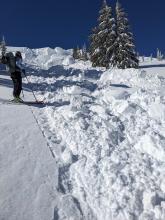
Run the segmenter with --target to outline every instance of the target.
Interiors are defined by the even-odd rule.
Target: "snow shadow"
[[[79,69],[68,68],[68,69],[61,65],[56,65],[58,66],[53,66],[48,69],[49,70],[39,69],[34,69],[34,67],[26,67],[27,75],[40,76],[44,77],[45,78],[49,76],[50,77],[55,77],[57,78],[61,76],[67,77],[72,76],[78,76],[83,73],[83,70]],[[94,79],[99,79],[102,73],[102,71],[94,70],[89,70],[91,69],[84,71],[85,78],[86,77]]]
[[[132,88],[124,84],[110,84],[110,86],[115,87],[128,88]]]
[[[74,81],[68,80],[70,81],[64,80],[59,80],[61,81],[57,81],[54,85],[55,89],[55,91],[58,89],[62,89],[60,88],[64,87],[79,86],[80,87],[88,90],[92,92],[96,90],[95,89],[97,88],[97,85],[95,83],[87,81],[88,80],[81,81],[83,82],[78,81]]]
[[[62,102],[55,102],[49,103],[51,102],[46,102],[42,104],[28,103],[26,104],[25,102],[25,105],[32,106],[36,108],[41,108],[48,107],[52,106],[50,107],[62,107],[60,106],[70,105],[70,102],[68,101],[64,101]]]
[[[30,82],[29,83],[27,86],[29,87],[27,88],[33,88],[34,91],[41,91],[39,92],[46,91],[53,92],[59,90],[57,89],[62,89],[63,87],[67,87],[78,86],[87,90],[91,91],[91,92],[95,91],[96,87],[97,89],[97,84],[94,83],[86,80],[80,82],[80,81],[63,80],[58,80],[52,84],[45,83],[45,82],[41,84],[34,83]]]
[[[2,70],[2,72],[0,68],[0,75],[3,76],[10,76],[10,73],[8,71]]]
[[[85,72],[85,77],[87,77],[93,79],[99,79],[100,78],[102,73],[104,73],[102,71],[94,70],[88,70],[86,71]]]
[[[52,220],[59,220],[58,210],[55,206],[54,211],[54,215]]]
[[[165,67],[165,64],[152,64],[150,65],[142,65],[138,68],[142,69],[149,68],[153,68],[156,67],[154,68],[161,67]]]
[[[1,73],[1,72],[6,70],[6,65],[2,64],[0,64],[0,72],[1,70],[0,75]]]
[[[26,69],[27,75],[40,76],[44,77],[45,78],[53,76],[51,77],[57,77],[57,78],[61,76],[67,77],[72,76],[79,76],[80,73],[82,73],[82,71],[78,69],[68,68],[70,69],[65,69],[64,66],[60,65],[55,66],[51,67],[47,70],[41,69],[34,69],[34,67],[27,67]]]
[[[4,104],[11,105],[21,105],[19,106],[24,105],[31,106],[37,108],[42,108],[51,106],[52,107],[59,107],[67,105],[70,105],[70,102],[69,101],[57,102],[51,102],[53,103],[47,102],[39,104],[35,103],[35,100],[34,103],[30,103],[27,101],[26,101],[23,103],[18,103],[12,102],[6,99],[0,98],[0,102]]]
[[[12,81],[7,79],[1,78],[0,79],[0,86],[2,86],[12,88],[13,87],[12,82]]]
[[[8,87],[9,88],[13,88],[13,84],[11,79],[8,79],[0,78],[0,86]],[[24,84],[23,82],[23,90],[26,91],[31,91],[30,87],[29,89],[27,85],[28,84]]]
[[[82,88],[86,89],[92,92],[97,88],[97,84],[94,83],[87,80],[78,81],[68,80],[66,79],[58,80],[59,77],[64,76],[62,77],[77,76],[84,74],[85,76],[86,77],[95,79],[99,79],[102,73],[102,71],[92,70],[88,70],[83,72],[81,69],[75,69],[71,68],[65,69],[65,67],[61,65],[57,65],[52,67],[47,70],[39,69],[34,69],[34,67],[28,67],[26,68],[27,76],[35,76],[40,77],[40,76],[46,79],[46,78],[50,77],[49,78],[53,77],[57,78],[57,80],[57,81],[51,84],[46,84],[48,83],[44,82],[40,85],[38,84],[32,83],[31,82],[29,86],[33,88],[36,91],[57,91],[58,89],[62,89],[62,87],[65,87],[78,86]]]

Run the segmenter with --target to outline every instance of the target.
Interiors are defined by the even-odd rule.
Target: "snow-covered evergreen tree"
[[[76,47],[74,48],[73,49],[73,57],[74,59],[78,59],[77,51],[77,47]]]
[[[123,8],[122,8],[120,3],[117,0],[116,7],[116,32],[117,36],[115,42],[115,46],[114,53],[112,58],[112,62],[113,66],[118,66],[116,67],[124,69],[127,68],[137,68],[138,66],[138,59],[135,50],[135,46],[133,42],[133,36],[131,32],[129,30],[129,25],[126,13],[125,13]]]
[[[82,52],[81,59],[85,61],[89,60],[88,59],[88,57],[86,45],[85,43],[82,48]]]
[[[0,44],[1,54],[1,56],[5,55],[7,48],[6,49],[6,44],[4,36],[3,37],[3,38]]]
[[[153,58],[153,54],[150,55],[150,59],[152,62]]]
[[[73,49],[73,58],[76,59],[80,59],[81,57],[81,53],[79,47],[77,45],[77,47]]]
[[[108,6],[106,0],[104,0],[103,3],[101,10],[99,11],[98,26],[94,28],[93,27],[92,34],[90,37],[90,58],[93,66],[100,66],[108,68],[110,63],[111,57],[113,53],[113,44],[115,40],[116,36],[115,29],[115,21],[112,15],[112,8]]]
[[[157,48],[157,57],[158,61],[161,61],[163,58],[164,57],[161,51]]]

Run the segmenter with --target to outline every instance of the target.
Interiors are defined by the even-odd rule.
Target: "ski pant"
[[[22,87],[22,79],[21,72],[17,71],[13,73],[11,73],[11,77],[13,82],[14,87],[13,92],[13,96],[15,97],[19,97],[21,93]]]

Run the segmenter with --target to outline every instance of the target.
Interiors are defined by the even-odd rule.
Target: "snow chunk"
[[[146,134],[147,135],[142,136],[140,140],[135,146],[135,148],[143,153],[147,153],[148,154],[159,161],[160,159],[160,161],[164,161],[165,159],[165,153],[163,148],[162,150],[162,148],[158,143],[154,143],[156,142],[153,137],[150,136]]]
[[[71,94],[75,94],[76,95],[80,94],[85,90],[80,87],[76,85],[73,86],[64,86],[63,89],[64,93]]]
[[[165,121],[165,105],[164,105],[160,103],[154,103],[156,102],[152,103],[149,107],[148,114],[149,112],[150,117],[154,118],[154,119],[162,121],[162,120]]]

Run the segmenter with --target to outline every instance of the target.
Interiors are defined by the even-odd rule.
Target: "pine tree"
[[[77,48],[77,53],[78,59],[81,59],[82,53],[81,55],[81,51],[78,45]]]
[[[161,61],[163,58],[164,57],[161,51],[157,48],[157,57],[158,61]]]
[[[6,49],[6,44],[4,36],[3,37],[1,44],[1,47],[0,45],[1,49],[1,56],[2,56],[6,54],[7,47]]]
[[[150,55],[150,59],[152,62],[153,58],[153,54]]]
[[[129,25],[128,20],[126,14],[121,6],[117,0],[116,7],[116,31],[117,37],[116,37],[114,53],[112,59],[112,65],[122,69],[129,68],[137,68],[138,66],[138,62],[139,62],[135,51],[135,47],[133,41],[133,36],[131,32],[129,30]]]
[[[73,58],[76,59],[80,59],[81,57],[81,53],[79,47],[77,45],[77,47],[73,49]]]
[[[112,16],[112,11],[111,7],[108,6],[106,0],[104,0],[103,3],[101,10],[99,11],[98,26],[92,29],[92,34],[90,37],[90,57],[92,64],[94,67],[99,66],[108,68],[110,63],[111,57],[113,53],[113,44],[115,40],[116,35],[115,30],[115,21],[113,17]]]
[[[85,43],[82,48],[82,53],[81,58],[83,61],[87,61],[88,59],[88,57],[86,45]]]
[[[77,47],[73,49],[73,57],[74,59],[78,59],[77,51]]]

